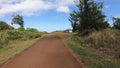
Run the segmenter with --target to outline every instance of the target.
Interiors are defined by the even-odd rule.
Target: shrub
[[[27,28],[26,31],[29,38],[36,38],[41,37],[42,33],[37,30],[38,29],[32,28]]]
[[[25,29],[21,27],[17,29],[20,31],[24,31]]]
[[[25,30],[32,32],[39,32],[37,29],[33,28],[28,28]]]
[[[0,32],[0,46],[1,46],[8,43],[9,41],[9,35],[5,32]]]
[[[31,30],[26,30],[22,28],[18,28],[20,29],[12,30],[8,30],[0,32],[0,45],[2,45],[6,44],[10,41],[19,40],[25,40],[37,38],[41,37],[41,35],[45,34],[36,30],[31,29],[33,30],[29,29]]]
[[[9,25],[5,22],[4,21],[0,21],[0,30],[6,30],[15,29]]]
[[[35,38],[41,37],[41,34],[39,32],[35,32],[25,31],[25,37],[30,38],[28,39]]]
[[[10,30],[12,31],[7,31],[7,33],[9,36],[9,40],[14,40],[21,39],[24,35],[25,34],[21,31],[15,30]]]

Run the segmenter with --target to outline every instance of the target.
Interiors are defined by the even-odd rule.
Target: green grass
[[[91,48],[88,48],[84,47],[82,43],[80,42],[82,41],[79,41],[74,39],[70,39],[66,41],[66,42],[71,49],[79,55],[84,64],[85,64],[86,68],[120,68],[120,61],[110,59],[104,54],[103,54],[96,52],[97,51]],[[82,40],[83,43],[84,40]]]
[[[20,41],[15,41],[8,44],[9,45],[5,45],[1,47],[0,48],[0,64],[4,63],[4,62],[13,57],[17,54],[21,52],[27,48],[29,47],[40,39],[41,38],[36,38],[38,39],[33,39],[25,41],[22,41],[18,40]]]

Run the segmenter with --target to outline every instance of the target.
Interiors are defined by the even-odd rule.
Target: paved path
[[[79,62],[75,59],[65,46],[65,45],[61,39],[61,38],[56,35],[49,35],[47,36],[46,36],[43,38],[37,43],[31,47],[21,53],[13,58],[13,59],[10,60],[6,63],[0,67],[1,68],[81,68],[81,66]]]

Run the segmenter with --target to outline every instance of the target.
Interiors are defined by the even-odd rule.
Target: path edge
[[[0,68],[5,65],[12,61],[12,59],[13,59],[18,56],[32,47],[33,47],[33,45],[37,44],[40,40],[44,38],[46,35],[41,37],[35,42],[36,43],[31,44],[31,46],[18,53],[13,56],[9,58],[4,62],[1,64],[0,63]]]
[[[63,39],[61,39],[65,46],[74,58],[78,61],[82,68],[86,68],[85,65],[77,54],[70,48],[68,46]]]

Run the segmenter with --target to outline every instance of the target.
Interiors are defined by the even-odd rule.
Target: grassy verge
[[[15,41],[8,44],[9,45],[5,45],[1,47],[0,48],[0,64],[4,63],[6,61],[11,58],[15,55],[21,52],[32,45],[33,44],[41,38],[36,38],[38,39],[33,39],[25,41],[22,41],[18,40],[20,41]]]
[[[120,68],[120,61],[114,60],[115,59],[110,59],[107,57],[108,56],[102,53],[100,53],[95,50],[91,48],[84,47],[82,42],[84,42],[84,41],[81,37],[81,40],[71,39],[67,40],[66,42],[71,49],[79,55],[84,64],[85,64],[86,68]]]

